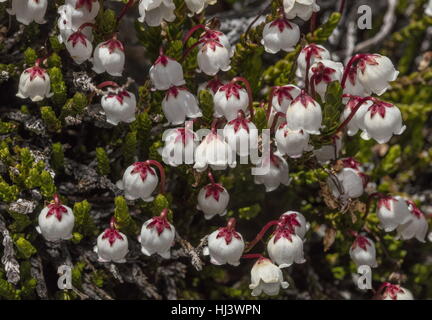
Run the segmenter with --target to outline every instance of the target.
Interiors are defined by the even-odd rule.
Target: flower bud
[[[215,115],[222,115],[229,121],[236,119],[239,111],[247,112],[246,111],[249,103],[249,99],[247,91],[239,85],[231,82],[223,86],[222,85],[214,96],[214,103]]]
[[[162,151],[161,155],[164,162],[169,165],[175,167],[182,164],[193,164],[194,151],[197,145],[196,141],[196,137],[195,133],[191,130],[187,128],[177,128],[168,130],[166,136],[164,136],[165,145]]]
[[[319,134],[319,131],[322,125],[322,113],[321,106],[314,100],[304,91],[302,91],[299,96],[292,101],[288,108],[286,112],[287,128],[294,130],[302,130],[307,133],[312,134]]]
[[[289,169],[288,164],[284,158],[277,154],[273,154],[269,157],[265,158],[261,160],[257,167],[261,167],[260,171],[263,170],[266,172],[255,175],[254,180],[255,184],[265,184],[266,192],[270,192],[276,190],[280,184],[289,185],[291,180],[289,177]]]
[[[97,239],[97,244],[94,250],[98,255],[98,262],[109,262],[122,263],[126,262],[125,257],[129,251],[128,246],[128,240],[125,235],[114,228],[107,228]]]
[[[410,214],[407,219],[405,223],[398,226],[397,229],[397,239],[409,240],[410,239],[415,238],[419,241],[424,243],[426,235],[428,228],[428,223],[422,211],[417,207],[413,201],[407,200],[408,207]]]
[[[284,13],[287,19],[293,19],[296,17],[298,17],[305,21],[309,20],[314,12],[318,12],[321,8],[316,4],[316,0],[283,0],[283,5]]]
[[[242,236],[232,228],[226,227],[220,228],[209,235],[208,240],[208,246],[204,248],[204,255],[210,255],[211,263],[215,265],[220,265],[229,264],[237,267],[240,263],[240,259],[243,253],[245,246]]]
[[[313,64],[310,69],[309,76],[309,80],[311,84],[315,89],[316,93],[318,93],[324,102],[328,84],[334,81],[340,81],[342,77],[343,71],[343,67],[342,63],[338,62],[334,62],[330,60],[323,59]]]
[[[376,251],[374,242],[370,238],[363,236],[357,236],[349,251],[351,259],[355,262],[357,266],[366,265],[374,268],[377,267],[376,256]]]
[[[165,96],[162,102],[162,108],[166,118],[167,118],[168,122],[174,125],[178,125],[184,123],[186,119],[186,117],[194,119],[202,116],[202,113],[198,106],[198,102],[195,96],[190,93],[185,87],[177,87],[173,86],[167,91]]]
[[[48,98],[54,94],[49,91],[51,91],[50,78],[48,74],[45,69],[39,67],[39,63],[37,61],[36,65],[23,71],[20,77],[18,92],[16,96],[23,99],[29,98],[35,102],[43,100],[45,97]]]
[[[389,82],[396,80],[399,73],[394,67],[392,61],[388,58],[384,56],[377,54],[365,54],[359,61],[357,67],[359,69],[358,74],[358,78],[361,83],[367,92],[372,92],[378,95],[381,95],[390,87]]]
[[[229,52],[227,48],[217,41],[213,40],[207,40],[204,44],[198,51],[197,60],[198,66],[201,71],[210,76],[214,76],[220,71],[227,71],[231,69],[230,62],[230,56]]]
[[[289,286],[288,282],[283,281],[283,275],[281,270],[267,258],[261,258],[256,261],[251,271],[251,283],[249,287],[252,291],[252,296],[259,296],[263,292],[270,296],[278,295],[281,287],[285,290]]]
[[[119,180],[116,185],[119,189],[124,190],[125,198],[129,200],[135,200],[140,198],[146,202],[150,202],[153,201],[153,197],[151,195],[157,186],[159,181],[159,179],[154,169],[149,165],[144,162],[136,162],[125,170],[122,180]]]
[[[47,207],[43,208],[38,217],[38,226],[36,229],[47,241],[51,241],[68,240],[72,238],[72,232],[74,225],[75,218],[72,209],[64,205],[62,205],[58,198],[58,196],[54,196],[54,202],[49,204]]]
[[[139,7],[139,12],[140,16],[137,20],[143,23],[146,22],[149,26],[153,27],[160,26],[164,20],[168,22],[174,21],[176,17],[174,13],[175,5],[172,0],[140,0]]]
[[[396,229],[400,225],[406,223],[410,217],[411,213],[405,200],[398,196],[393,197],[391,196],[386,196],[380,198],[378,202],[377,209],[377,215],[380,221],[381,228],[383,228],[386,232],[390,232]]]
[[[400,135],[405,131],[406,127],[402,121],[402,116],[400,110],[395,106],[389,103],[377,100],[376,99],[368,109],[364,116],[361,138],[367,140],[374,139],[380,144],[389,142],[388,141],[392,138],[393,134]]]
[[[155,252],[165,259],[169,259],[171,255],[170,250],[174,243],[175,235],[175,229],[173,225],[168,222],[165,216],[161,215],[148,220],[143,224],[139,240],[140,240],[142,253],[148,256],[152,256]]]
[[[290,266],[294,263],[301,264],[305,262],[303,250],[303,241],[300,237],[295,234],[288,228],[278,228],[275,233],[270,239],[267,245],[267,250],[271,259],[281,268],[285,268]]]
[[[248,156],[252,150],[256,150],[258,147],[258,130],[253,122],[247,119],[242,116],[240,116],[235,119],[227,123],[223,131],[223,135],[226,142],[228,143],[232,150],[235,150],[239,156],[244,157]]]
[[[290,22],[285,18],[281,18],[266,24],[263,30],[263,38],[260,43],[264,46],[266,52],[273,54],[277,53],[281,50],[288,52],[293,51],[300,38],[300,31],[298,26],[294,23]]]
[[[136,104],[136,98],[134,94],[124,89],[120,91],[116,92],[110,92],[102,97],[101,101],[101,105],[104,110],[106,114],[106,118],[107,122],[111,124],[116,125],[120,122],[130,123],[135,120]]]
[[[212,219],[215,215],[225,216],[227,212],[227,208],[230,198],[229,194],[225,188],[220,184],[214,183],[210,183],[201,189],[198,195],[198,202],[197,209],[203,212],[206,220]]]
[[[182,66],[177,61],[166,56],[161,54],[152,66],[149,72],[151,81],[154,87],[158,90],[167,90],[173,86],[180,86],[185,85]]]
[[[303,152],[310,150],[309,141],[309,134],[301,130],[291,130],[287,127],[286,122],[277,128],[275,135],[276,143],[278,150],[281,155],[285,154],[292,158],[298,158],[302,156]]]
[[[12,0],[11,8],[6,10],[8,14],[12,15],[16,15],[17,21],[25,25],[29,25],[30,23],[34,21],[39,24],[43,24],[47,22],[44,18],[47,8],[48,4],[48,0]]]
[[[123,44],[119,41],[114,38],[109,40],[98,45],[95,49],[93,57],[93,70],[98,74],[106,72],[112,76],[121,76],[124,68],[125,61],[125,57]]]
[[[297,69],[296,74],[300,79],[305,79],[306,71],[311,66],[316,62],[325,59],[330,59],[330,54],[328,50],[322,46],[311,43],[311,44],[305,46],[301,51],[297,59]],[[309,64],[308,62],[309,59]]]
[[[291,102],[296,98],[297,98],[301,91],[301,89],[294,85],[285,85],[287,86],[283,86],[275,87],[273,91],[272,106],[277,112],[286,113],[287,110]]]
[[[369,100],[363,103],[356,112],[353,118],[348,122],[347,127],[347,134],[350,136],[354,136],[358,131],[360,129],[364,126],[364,121],[365,115],[369,108],[373,103]],[[362,97],[356,96],[351,96],[346,104],[343,112],[341,116],[341,122],[345,121],[350,115],[354,109],[358,104],[361,101]]]
[[[81,64],[90,58],[93,50],[92,44],[87,38],[80,30],[76,32],[71,34],[68,38],[66,42],[66,48],[74,61],[78,64]]]
[[[210,132],[201,142],[195,151],[195,162],[194,167],[198,172],[202,172],[206,170],[209,164],[214,170],[224,170],[229,166],[232,168],[236,166],[236,154],[220,135],[215,132]]]

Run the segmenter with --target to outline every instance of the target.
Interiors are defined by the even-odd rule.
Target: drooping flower
[[[161,53],[157,60],[155,62],[150,69],[149,73],[151,81],[154,87],[158,90],[167,90],[171,87],[176,86],[182,86],[186,83],[184,79],[182,65],[175,60]]]
[[[144,255],[150,256],[156,253],[165,259],[169,259],[171,255],[170,250],[174,243],[175,235],[175,229],[173,225],[168,222],[167,216],[168,210],[164,209],[160,216],[153,217],[145,222],[142,227],[141,232],[139,239],[141,244],[141,250]]]
[[[265,184],[266,192],[270,192],[276,190],[281,184],[285,185],[289,185],[291,180],[289,176],[289,169],[288,164],[284,158],[277,154],[271,154],[270,157],[265,157],[258,163],[257,167],[263,168],[265,172],[262,172],[254,177],[255,184]]]
[[[270,239],[267,245],[267,250],[271,259],[275,263],[281,268],[285,268],[290,266],[294,263],[301,264],[305,262],[303,250],[303,240],[299,236],[294,233],[292,229],[285,227],[281,228],[277,228],[274,235]]]
[[[283,0],[283,4],[284,12],[286,18],[291,19],[298,17],[305,21],[309,20],[314,12],[318,12],[321,8],[316,4],[316,0]]]
[[[277,128],[275,135],[276,143],[279,153],[283,155],[285,154],[292,158],[298,158],[302,156],[303,152],[310,150],[309,139],[310,135],[302,130],[292,130],[287,127],[286,122]]]
[[[201,90],[206,90],[213,96],[214,96],[221,86],[225,85],[227,83],[225,82],[220,80],[216,77],[212,79],[199,85],[198,90],[198,95]]]
[[[401,224],[397,227],[397,237],[404,240],[408,240],[414,238],[415,238],[419,241],[424,243],[428,228],[428,223],[423,212],[419,209],[413,201],[407,200],[408,207],[410,214],[408,218],[405,223]]]
[[[273,91],[272,104],[272,108],[274,108],[277,112],[286,113],[287,110],[291,102],[296,98],[297,98],[301,91],[301,89],[294,85],[287,85],[283,86],[280,86],[274,87]]]
[[[227,208],[230,198],[229,194],[225,188],[220,184],[212,182],[203,187],[198,194],[198,199],[197,209],[203,212],[206,220],[210,219],[217,215],[224,216],[227,212]]]
[[[93,49],[92,43],[88,40],[86,36],[80,30],[71,34],[68,38],[65,44],[66,48],[74,61],[78,64],[81,64],[89,59],[90,59]]]
[[[227,48],[219,42],[215,40],[207,40],[204,44],[198,51],[197,60],[198,66],[201,71],[210,76],[214,76],[220,71],[227,71],[231,69],[230,62],[230,54]]]
[[[399,285],[397,285],[386,282],[381,287],[378,291],[378,299],[387,300],[414,300],[412,293],[407,289]]]
[[[136,104],[136,98],[134,94],[124,89],[116,92],[111,91],[104,95],[101,100],[101,105],[105,112],[107,122],[111,124],[116,125],[120,122],[130,123],[135,120]]]
[[[240,115],[235,119],[228,122],[225,126],[223,130],[223,135],[225,140],[231,148],[233,150],[241,157],[247,157],[253,150],[258,150],[258,130],[253,122],[245,118],[242,112],[240,112]]]
[[[340,81],[342,77],[343,71],[343,67],[342,63],[324,59],[313,64],[310,69],[309,76],[309,80],[316,93],[318,93],[323,101],[325,101],[325,97],[328,85],[334,81]]]
[[[357,266],[366,265],[372,267],[377,267],[376,256],[376,251],[374,242],[369,238],[364,236],[358,235],[354,241],[349,251],[351,259],[355,262]]]
[[[346,127],[347,129],[347,133],[349,136],[353,136],[357,133],[359,129],[363,128],[365,115],[369,108],[373,103],[372,101],[368,100],[362,103],[362,104],[356,112],[353,117],[348,123]],[[348,101],[345,105],[344,111],[341,116],[341,122],[345,121],[349,117],[353,110],[361,101],[363,97],[355,96],[350,96]]]
[[[322,123],[322,113],[321,106],[311,97],[303,90],[290,104],[286,112],[287,127],[292,130],[302,130],[309,134],[319,134]]]
[[[361,128],[362,132],[361,137],[366,140],[370,140],[372,138],[379,143],[387,143],[392,138],[393,134],[400,135],[405,131],[406,127],[402,121],[402,116],[400,110],[394,105],[380,100],[374,99],[372,105],[368,107],[367,111],[364,115],[364,120]]]
[[[284,226],[289,228],[293,230],[293,233],[300,237],[302,240],[305,236],[310,227],[310,225],[306,220],[306,219],[303,214],[300,213],[296,211],[288,211],[284,213],[283,213],[280,218],[279,220],[283,225]]]
[[[296,74],[300,79],[305,79],[306,74],[306,70],[316,62],[326,59],[330,59],[330,54],[328,50],[323,46],[312,43],[305,46],[301,51],[297,59],[297,69]]]
[[[124,49],[123,45],[120,41],[115,38],[109,40],[101,43],[95,48],[93,56],[93,70],[98,74],[106,72],[112,76],[121,76],[124,69],[125,59]]]
[[[198,102],[195,96],[190,93],[187,88],[183,87],[178,87],[174,86],[169,88],[162,102],[162,108],[165,115],[169,123],[174,125],[178,125],[184,123],[187,117],[188,118],[194,119],[202,116],[202,113],[198,105]]]
[[[249,104],[249,99],[247,91],[238,84],[231,82],[223,86],[222,85],[214,96],[214,105],[215,117],[219,116],[223,116],[229,121],[236,119],[239,111],[247,112],[246,111]]]
[[[68,240],[72,238],[72,231],[74,226],[75,218],[72,209],[67,206],[63,205],[59,200],[58,195],[54,195],[54,201],[44,208],[43,208],[38,217],[38,226],[36,229],[47,241],[51,241]]]
[[[377,211],[377,215],[380,221],[381,228],[383,228],[386,232],[390,232],[396,229],[399,225],[404,224],[409,220],[411,214],[408,206],[405,200],[398,196],[393,197],[391,196],[383,196],[378,200]]]
[[[278,295],[281,287],[284,289],[288,288],[289,284],[285,281],[283,281],[283,275],[281,269],[271,262],[270,259],[265,258],[261,258],[256,261],[251,271],[251,283],[249,287],[252,291],[252,296],[259,296],[263,292],[270,296]]]
[[[237,267],[240,263],[240,259],[243,253],[245,246],[242,235],[234,229],[235,220],[230,219],[227,226],[220,228],[209,235],[208,240],[208,246],[203,249],[204,255],[210,255],[210,260],[212,264],[216,265],[220,265],[229,264]]]
[[[266,52],[274,54],[282,50],[286,52],[292,52],[300,39],[300,31],[298,26],[294,23],[290,22],[284,18],[280,18],[272,22],[266,24],[263,30],[263,38],[260,43],[264,46]]]
[[[47,8],[48,4],[48,0],[12,0],[11,8],[7,10],[8,14],[12,15],[16,15],[17,21],[25,25],[29,25],[33,21],[39,24],[43,24],[47,22],[44,18]]]
[[[110,223],[112,225],[99,235],[97,239],[97,243],[94,250],[98,255],[98,262],[109,262],[122,263],[126,262],[125,257],[129,251],[128,246],[128,240],[126,236],[115,228],[114,223]]]
[[[20,77],[19,83],[18,92],[16,96],[23,99],[29,98],[34,102],[43,100],[44,98],[48,98],[52,96],[51,89],[50,78],[46,70],[39,66],[39,59],[34,66],[24,70]]]
[[[333,176],[333,174],[326,179],[334,197],[343,201],[360,197],[364,193],[364,189],[367,183],[367,179],[366,175],[358,170],[354,169],[350,167],[344,167],[343,169]]]
[[[176,167],[182,164],[193,164],[194,151],[196,147],[197,143],[196,134],[186,126],[187,127],[181,128],[169,129],[163,137],[165,144],[163,148],[161,153],[163,161],[167,164],[171,166]]]
[[[80,26],[85,23],[93,23],[100,9],[100,5],[98,0],[66,0],[64,5],[59,7],[58,11],[69,23],[73,30],[73,31],[77,31]]]
[[[140,0],[139,7],[139,12],[140,16],[137,20],[143,23],[146,22],[149,26],[153,27],[160,26],[163,21],[171,22],[175,20],[176,17],[174,13],[175,7],[173,0]]]

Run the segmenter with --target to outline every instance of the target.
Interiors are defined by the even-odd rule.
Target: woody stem
[[[266,112],[266,119],[268,123],[271,114],[272,106],[272,102],[275,90],[278,88],[274,86],[275,87],[272,87],[269,93],[268,102],[268,106]]]
[[[198,24],[190,29],[183,39],[183,45],[185,46],[190,38],[196,31],[200,29],[204,29],[205,30],[206,28],[204,24]]]
[[[350,114],[342,123],[337,129],[335,133],[336,134],[340,132],[345,128],[355,115],[356,113],[363,104],[368,101],[375,99],[372,97],[364,97],[366,98],[362,98],[352,110]]]
[[[251,120],[253,120],[254,116],[253,103],[253,96],[251,86],[249,82],[246,78],[242,77],[234,77],[231,82],[233,83],[238,82],[242,82],[245,86],[248,94],[249,104],[248,106],[250,113]]]
[[[164,208],[161,213],[160,216],[160,218],[165,219],[167,218],[169,210],[166,208]]]
[[[273,226],[278,224],[280,222],[277,220],[272,220],[265,225],[257,235],[254,240],[250,242],[247,246],[245,250],[245,252],[250,251],[263,237],[268,230],[270,228]]]
[[[106,81],[101,83],[97,86],[98,89],[102,89],[109,86],[118,88],[119,86],[116,82],[110,81]]]
[[[278,112],[276,113],[274,118],[270,129],[270,133],[273,133],[275,130],[275,126],[276,128],[277,122],[279,117],[285,117],[285,113],[284,115],[282,112]]]
[[[179,60],[180,62],[184,60],[191,51],[200,44],[204,42],[201,40],[200,40],[196,42],[191,46],[185,50],[182,56]]]
[[[213,175],[211,171],[209,171],[208,174],[209,179],[212,184],[213,184],[214,186],[215,182]]]
[[[124,6],[121,11],[117,17],[117,23],[119,23],[119,22],[123,17],[125,15],[129,8],[133,6],[135,2],[134,0],[129,0]]]
[[[345,4],[345,0],[340,0],[339,11],[340,14],[342,14],[344,10]]]
[[[354,64],[355,63],[361,59],[364,58],[365,54],[356,54],[350,59],[346,66],[344,70],[343,76],[341,82],[342,89],[343,88],[345,88],[346,83],[348,76],[350,73],[351,69]]]
[[[148,165],[153,165],[157,167],[159,171],[161,180],[160,183],[160,193],[163,194],[165,193],[165,185],[166,181],[165,171],[163,167],[158,161],[152,160],[147,160],[145,163]]]

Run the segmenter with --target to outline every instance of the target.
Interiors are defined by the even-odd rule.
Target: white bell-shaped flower
[[[324,145],[318,149],[314,150],[313,152],[319,163],[323,164],[329,161],[332,161],[337,159],[342,148],[342,139],[340,135],[337,135],[333,136],[334,143],[329,145]]]
[[[414,298],[411,292],[407,289],[399,285],[396,285],[388,283],[384,283],[380,289],[381,294],[379,298],[383,300],[414,300]]]
[[[419,241],[424,243],[428,228],[428,223],[422,211],[416,206],[414,202],[407,200],[407,202],[410,214],[406,222],[402,224],[397,227],[397,238],[400,239],[407,240],[415,238]]]
[[[227,123],[224,128],[223,132],[224,140],[228,143],[232,150],[235,150],[237,154],[241,157],[247,157],[252,151],[258,149],[258,130],[253,122],[245,118],[241,111],[241,115],[235,119]]]
[[[425,10],[425,14],[429,16],[432,16],[432,0],[429,0],[426,6]]]
[[[68,38],[65,45],[68,51],[72,58],[77,64],[81,64],[86,61],[90,58],[93,51],[93,47],[92,44],[82,32],[78,31],[71,34]]]
[[[100,5],[98,0],[65,0],[65,6],[63,9],[65,13],[70,20],[73,27],[77,28],[83,24],[89,22],[93,22],[97,15],[100,9]]]
[[[270,192],[276,190],[281,184],[285,185],[289,185],[291,180],[289,176],[289,168],[288,164],[284,158],[279,155],[275,154],[271,154],[271,156],[264,158],[259,162],[257,167],[261,167],[265,172],[261,172],[254,176],[254,180],[255,184],[265,184],[266,192]]]
[[[316,4],[316,0],[283,0],[284,13],[287,19],[293,19],[296,17],[298,17],[305,21],[309,20],[314,12],[318,12],[321,8]]]
[[[150,256],[156,253],[165,259],[169,259],[171,255],[170,250],[174,243],[175,235],[175,229],[173,225],[168,222],[167,217],[167,211],[168,210],[164,209],[160,216],[154,217],[148,220],[143,224],[140,235],[139,240],[141,244],[141,250],[144,255]]]
[[[232,150],[228,143],[224,141],[223,137],[216,132],[210,132],[201,142],[195,151],[195,162],[194,167],[198,172],[202,172],[206,170],[209,165],[215,170],[224,170],[229,166],[232,168],[236,166],[236,155],[235,150]]]
[[[237,267],[240,263],[240,259],[243,253],[245,246],[242,236],[234,229],[234,226],[232,226],[234,219],[230,219],[227,226],[219,229],[211,233],[208,237],[208,246],[203,249],[204,255],[210,255],[210,262],[215,265],[220,265],[229,264]]]
[[[181,86],[186,84],[184,79],[182,65],[175,60],[168,57],[163,54],[161,54],[152,66],[149,71],[150,79],[154,87],[158,90],[167,90],[173,86]]]
[[[357,236],[352,245],[349,252],[351,258],[357,266],[367,265],[374,268],[377,267],[376,256],[376,251],[374,242],[370,238],[363,236]]]
[[[403,123],[400,110],[392,104],[381,101],[375,99],[373,104],[368,109],[364,116],[363,126],[361,127],[362,131],[361,137],[366,140],[370,140],[372,138],[381,144],[386,143],[392,138],[393,134],[400,135],[405,131],[406,127]]]
[[[306,74],[306,70],[316,62],[325,59],[330,59],[330,54],[328,50],[323,46],[311,43],[305,46],[301,51],[297,59],[297,67],[296,74],[300,79],[305,79]]]
[[[252,296],[259,296],[263,292],[270,296],[278,295],[281,287],[284,289],[288,288],[289,284],[283,280],[283,275],[281,269],[271,262],[271,260],[266,258],[261,258],[256,261],[251,271],[251,283],[249,287],[252,291]]]
[[[220,184],[212,182],[202,188],[198,194],[198,199],[197,209],[203,212],[206,220],[210,219],[217,215],[224,216],[227,212],[227,208],[230,198],[229,194],[225,188]]]
[[[231,44],[230,45],[229,39],[225,34],[220,31],[211,29],[206,29],[204,33],[200,36],[199,40],[200,40],[199,46],[202,47],[206,42],[211,41],[216,41],[222,45],[231,53],[230,55],[232,55]]]
[[[75,218],[72,209],[67,206],[62,205],[57,195],[54,195],[54,201],[44,208],[43,208],[38,217],[38,226],[36,229],[47,241],[51,241],[68,240],[72,238],[72,231],[74,226]]]
[[[48,4],[48,0],[12,0],[11,8],[7,10],[8,14],[12,15],[16,15],[17,21],[25,25],[29,25],[33,21],[39,24],[43,24],[47,22],[44,18],[47,8]]]
[[[201,71],[210,76],[214,76],[220,71],[227,71],[231,69],[230,62],[230,54],[227,48],[219,42],[215,40],[207,40],[204,44],[198,51],[197,60],[198,66]]]
[[[162,108],[166,118],[167,118],[168,122],[174,125],[178,125],[185,122],[186,118],[190,118],[194,119],[202,116],[202,113],[198,105],[198,102],[195,96],[189,92],[187,88],[183,87],[177,87],[173,86],[167,91],[165,96],[162,102]]]
[[[125,234],[119,232],[113,225],[98,236],[96,245],[94,250],[98,255],[98,262],[109,262],[122,263],[126,262],[125,257],[129,251],[128,246],[128,240]]]
[[[200,84],[198,88],[198,95],[202,90],[206,90],[213,96],[216,94],[220,87],[227,83],[225,82],[223,82],[216,77],[206,82]]]
[[[267,245],[267,250],[272,261],[280,267],[278,268],[285,268],[290,266],[294,263],[301,264],[305,262],[303,250],[303,241],[300,237],[295,234],[288,228],[278,228],[275,233],[270,239]]]
[[[264,46],[266,52],[274,54],[282,50],[286,52],[290,52],[294,50],[300,38],[300,30],[298,26],[294,23],[290,22],[284,18],[280,18],[276,20],[265,25],[263,31],[263,38],[260,43]]]
[[[353,96],[364,97],[369,96],[373,93],[369,90],[364,88],[358,77],[359,72],[358,68],[351,68],[348,72],[347,78],[345,84],[344,91],[343,89],[344,94],[348,94]]]
[[[286,113],[287,110],[291,102],[300,94],[301,90],[301,89],[294,85],[284,85],[286,86],[282,86],[274,87],[273,92],[272,102],[272,106],[277,112]]]
[[[318,93],[323,101],[325,101],[325,96],[329,83],[336,81],[340,81],[342,77],[344,67],[342,63],[324,59],[313,64],[310,69],[309,76],[309,80],[317,93]]]
[[[302,130],[307,133],[312,134],[320,134],[320,129],[322,125],[322,113],[321,106],[311,97],[304,91],[302,91],[297,98],[294,99],[290,104],[286,112],[286,116],[287,124],[288,128],[294,130]]]
[[[114,38],[109,40],[101,43],[95,48],[93,56],[93,70],[98,74],[106,72],[112,76],[121,76],[124,69],[125,59],[124,49],[123,44],[118,40]]]
[[[411,214],[408,205],[404,199],[398,196],[393,197],[391,196],[384,196],[379,199],[377,206],[377,215],[380,221],[381,228],[383,228],[386,232],[390,232],[396,229],[400,225],[406,223],[409,219]]]
[[[197,145],[196,139],[196,135],[193,131],[186,127],[187,128],[181,128],[169,129],[166,133],[163,138],[165,144],[162,150],[161,154],[163,162],[171,166],[176,167],[182,164],[193,164],[194,151]]]
[[[217,92],[214,96],[214,106],[215,116],[220,115],[224,116],[227,121],[231,121],[237,118],[239,110],[240,111],[246,112],[249,103],[249,99],[247,91],[242,87],[238,84],[230,82],[228,84],[221,86]]]
[[[281,221],[285,227],[286,227],[293,230],[293,233],[300,237],[303,240],[305,236],[310,227],[310,225],[306,220],[306,219],[303,214],[300,213],[296,211],[288,211],[284,213],[280,217],[279,221]]]
[[[107,122],[111,124],[116,125],[120,122],[130,123],[135,120],[136,104],[136,98],[134,94],[124,89],[117,92],[110,92],[102,97],[101,101],[101,105],[105,112]]]
[[[353,136],[363,127],[365,115],[369,108],[373,103],[372,101],[368,100],[362,103],[362,104],[356,112],[353,117],[348,123],[346,127],[347,129],[347,133],[349,136]],[[346,104],[343,112],[341,116],[341,122],[345,121],[350,115],[353,111],[356,106],[362,101],[362,97],[356,96],[351,96]]]
[[[85,25],[82,24],[78,25],[73,25],[70,11],[74,10],[69,6],[63,5],[58,8],[59,17],[57,21],[57,24],[59,31],[58,39],[60,43],[66,43],[70,36],[75,32],[79,31],[83,33],[90,42],[93,41],[93,28],[91,23],[94,21],[85,21],[91,24]]]
[[[287,155],[292,158],[298,158],[302,156],[303,152],[310,150],[309,139],[310,135],[302,130],[292,130],[287,127],[286,122],[277,128],[275,135],[276,143],[279,153],[283,155]]]
[[[139,4],[139,12],[140,16],[137,20],[143,23],[146,22],[149,26],[153,27],[160,26],[163,21],[171,22],[175,20],[176,17],[174,13],[175,7],[173,0],[141,0]]]
[[[20,77],[19,83],[18,92],[16,96],[23,99],[29,98],[35,102],[43,100],[44,98],[48,98],[52,96],[50,78],[46,70],[40,67],[39,66],[39,62],[37,61],[35,66],[28,68],[24,70]]]
[[[192,13],[188,15],[190,16],[192,16],[195,14],[200,14],[208,5],[212,5],[216,3],[218,1],[216,0],[185,0],[185,2],[188,8],[191,12]]]
[[[334,197],[343,201],[360,197],[364,193],[364,189],[366,185],[367,181],[366,176],[362,173],[357,170],[350,168],[344,168],[334,176],[329,176],[327,179],[328,184],[332,193]]]
[[[139,198],[147,202],[151,202],[154,199],[151,195],[158,185],[159,179],[154,169],[150,165],[145,162],[136,162],[125,170],[122,180],[120,180],[115,184],[119,189],[124,190],[125,198],[129,200],[135,200]]]
[[[378,95],[382,95],[390,86],[389,82],[396,80],[399,73],[395,68],[391,60],[387,57],[377,54],[365,54],[360,59],[357,65],[358,71],[358,78],[361,83],[365,89],[366,92],[372,92]]]

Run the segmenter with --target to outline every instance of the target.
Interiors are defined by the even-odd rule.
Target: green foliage
[[[36,52],[35,50],[31,48],[27,48],[24,52],[24,62],[27,66],[31,66],[34,65],[38,57]]]
[[[96,156],[98,164],[97,168],[100,175],[108,175],[110,172],[110,164],[109,159],[106,153],[104,148],[99,147],[97,148],[96,149]]]
[[[119,229],[127,234],[132,235],[133,235],[137,234],[138,230],[138,226],[137,225],[130,215],[128,207],[126,201],[122,196],[119,196],[115,198],[115,207],[114,216],[116,220],[116,225],[118,225]]]
[[[15,242],[16,247],[18,251],[25,259],[29,259],[29,258],[38,251],[36,249],[29,241],[22,237],[19,237]]]
[[[59,67],[53,67],[47,70],[50,77],[51,85],[51,90],[53,94],[52,98],[51,98],[54,104],[57,105],[63,105],[67,98],[67,89],[63,77],[61,70]]]
[[[43,107],[42,106],[40,110],[41,112],[41,116],[48,130],[48,131],[55,132],[60,132],[61,130],[61,123],[54,112],[51,107],[47,106]]]
[[[75,203],[73,209],[74,214],[75,218],[75,230],[79,233],[83,235],[91,237],[97,235],[97,229],[93,219],[90,214],[91,206],[87,200],[83,200],[85,201]],[[80,235],[76,235],[75,238],[80,239]]]
[[[66,102],[62,108],[62,109],[60,117],[62,119],[66,118],[68,116],[76,116],[80,114],[82,114],[88,103],[87,98],[83,93],[77,92],[76,92],[73,97]]]
[[[341,17],[340,13],[336,12],[332,13],[327,21],[313,32],[312,34],[308,34],[306,37],[309,43],[318,43],[318,44],[326,42],[335,29],[339,23]]]
[[[56,172],[60,171],[64,166],[64,152],[63,147],[61,143],[53,143],[52,147],[51,160],[51,164],[53,168]]]

